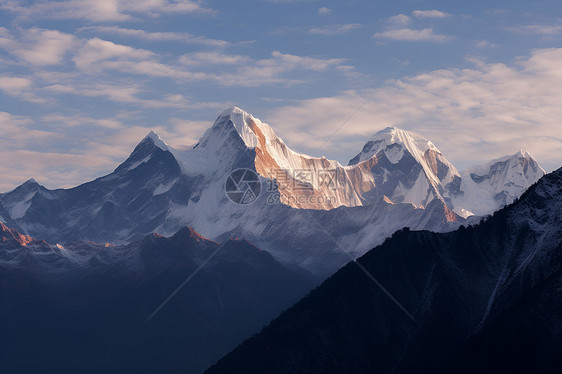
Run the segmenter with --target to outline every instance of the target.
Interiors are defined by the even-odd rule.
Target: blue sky
[[[529,151],[548,172],[562,165],[562,4],[558,1],[373,1],[255,0],[251,1],[93,0],[39,1],[0,0],[0,156],[4,161],[0,166],[0,191],[6,191],[32,177],[49,188],[73,186],[112,171],[152,128],[170,145],[193,144],[223,109],[236,104],[267,123],[296,151],[336,159],[346,165],[373,133],[391,124],[427,136],[459,169],[523,149]]]

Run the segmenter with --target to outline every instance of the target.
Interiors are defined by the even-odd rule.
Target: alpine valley
[[[129,157],[110,174],[70,189],[48,190],[31,179],[12,191],[0,195],[0,221],[22,234],[64,246],[74,242],[87,241],[117,245],[130,243],[153,233],[169,236],[188,225],[204,236],[219,242],[232,238],[245,238],[272,255],[283,264],[304,269],[322,277],[329,275],[348,261],[363,254],[402,227],[440,232],[453,230],[466,221],[475,221],[513,201],[545,173],[528,153],[522,151],[459,172],[431,142],[419,135],[391,127],[378,132],[346,166],[332,160],[312,157],[292,151],[271,127],[239,108],[232,108],[223,112],[195,146],[172,148],[152,131],[140,142]],[[238,169],[248,169],[258,173],[263,189],[253,204],[239,205],[225,195],[225,182],[231,172]]]

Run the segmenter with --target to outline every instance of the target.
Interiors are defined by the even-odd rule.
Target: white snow
[[[151,159],[152,155],[153,154],[150,154],[143,159],[136,162],[131,165],[127,170],[128,171],[132,170],[136,168],[142,164],[147,162]]]
[[[156,196],[167,192],[175,185],[178,180],[177,178],[165,185],[161,183],[153,192],[153,196]]]
[[[243,165],[233,165],[238,153],[245,150],[240,148],[233,135],[240,138],[246,150],[260,148],[268,156],[273,169],[257,170],[265,179],[276,178],[276,174],[279,169],[298,181],[311,183],[316,195],[330,196],[333,205],[325,206],[309,206],[305,208],[328,209],[340,206],[358,206],[365,205],[362,196],[369,195],[370,191],[377,188],[372,174],[358,164],[366,162],[382,151],[391,163],[398,166],[407,151],[422,168],[423,172],[418,175],[414,185],[408,186],[402,181],[396,181],[398,187],[393,193],[387,194],[396,202],[408,202],[418,206],[426,206],[433,198],[452,198],[455,203],[450,208],[464,218],[497,206],[490,195],[481,199],[481,210],[472,203],[482,186],[470,182],[463,183],[464,196],[450,197],[447,184],[462,176],[457,170],[443,155],[432,142],[420,135],[394,127],[389,127],[379,132],[371,139],[374,145],[359,155],[359,163],[343,167],[339,162],[321,157],[312,157],[293,151],[278,137],[270,126],[237,107],[232,107],[222,112],[213,127],[206,131],[197,146],[182,149],[166,146],[175,156],[185,174],[189,176],[203,176],[208,188],[210,183],[224,184],[223,178],[233,169],[241,167],[254,168],[255,164]],[[316,177],[318,172],[337,170],[339,177],[337,190],[333,190],[320,185],[320,179]],[[504,190],[514,197],[524,191],[515,185],[526,188],[533,182],[528,180],[518,180],[512,176],[513,185],[501,183],[497,193]],[[430,166],[426,151],[432,151],[429,155],[436,158],[436,163],[445,165],[446,169],[440,177],[436,176],[435,165]],[[384,183],[389,182],[391,175],[387,169],[382,171]],[[299,173],[300,169],[313,173],[312,181],[306,173]],[[166,190],[166,186],[158,186],[156,194]],[[487,167],[483,166],[475,172],[485,171]],[[260,145],[260,136],[266,139]],[[218,193],[222,195],[224,191],[217,189]],[[292,204],[296,208],[306,207]],[[410,170],[403,169],[406,175]],[[466,174],[461,179],[466,180]],[[528,154],[520,152],[524,156]],[[284,182],[278,179],[278,183]]]
[[[393,147],[387,148],[383,150],[383,151],[385,155],[392,164],[396,164],[403,158],[404,154],[404,148],[401,146],[395,146]]]
[[[401,202],[407,203],[411,203],[418,207],[426,205],[432,200],[433,196],[430,192],[430,187],[423,171],[420,171],[417,179],[414,185],[411,189],[406,189],[401,182],[399,182],[400,192],[403,193],[403,198]]]
[[[164,151],[168,151],[168,146],[154,131],[150,131],[148,135],[144,138],[147,139],[151,139],[155,145]]]
[[[27,211],[31,205],[31,201],[32,199],[35,195],[37,191],[33,191],[21,200],[17,202],[9,208],[10,215],[12,219],[19,219],[24,217]]]
[[[439,150],[432,143],[422,136],[414,133],[403,130],[394,126],[392,127],[388,127],[376,133],[371,140],[371,141],[375,142],[374,146],[368,151],[366,153],[362,153],[360,157],[360,162],[367,160],[375,156],[378,152],[386,150],[390,146],[394,144],[404,145],[407,150],[414,156],[422,157],[424,152],[430,149],[437,151]]]
[[[251,148],[255,148],[258,144],[258,140],[256,136],[249,126],[248,123],[251,118],[255,120],[253,116],[237,107],[233,107],[225,110],[221,113],[221,117],[229,116],[234,126],[240,137],[244,142],[247,147]]]
[[[462,179],[461,187],[462,195],[453,197],[454,210],[458,215],[464,209],[475,215],[484,215],[489,214],[502,207],[495,197],[499,194],[506,194],[508,204],[518,197],[530,186],[543,176],[545,172],[532,158],[528,152],[520,151],[514,154],[501,157],[484,164],[471,167],[461,173]],[[525,164],[528,168],[525,174]],[[476,176],[476,182],[472,176]]]
[[[404,151],[408,151],[423,168],[431,184],[449,183],[454,176],[460,176],[455,167],[447,160],[432,142],[420,135],[394,127],[388,127],[375,134],[371,140],[374,143],[370,150],[363,152],[359,155],[359,163],[370,159],[382,151],[392,164],[396,164],[401,160],[404,155]],[[449,169],[446,177],[441,181],[432,170],[425,159],[424,154],[429,150],[434,151],[438,154],[439,160],[445,164]]]

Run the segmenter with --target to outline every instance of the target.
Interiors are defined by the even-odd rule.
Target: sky
[[[224,109],[236,105],[271,125],[294,151],[338,160],[344,165],[358,153],[373,134],[390,125],[421,134],[431,140],[459,170],[525,149],[549,172],[562,166],[562,9],[561,1],[449,1],[398,0],[394,1],[234,0],[86,0],[40,1],[0,0],[0,159],[0,192],[8,191],[32,177],[48,188],[69,188],[113,171],[151,129],[172,146],[194,144]]]

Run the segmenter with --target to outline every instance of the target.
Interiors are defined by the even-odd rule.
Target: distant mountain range
[[[153,234],[139,241],[120,246],[114,246],[83,242],[57,246],[22,235],[0,223],[0,371],[4,373],[184,373],[200,373],[304,295],[317,281],[302,271],[288,268],[280,264],[268,253],[243,240],[229,240],[221,245],[202,237],[191,228],[185,227],[169,238]],[[197,274],[155,314],[158,307],[199,267]]]
[[[398,232],[380,246],[342,268],[311,293],[275,320],[259,334],[248,340],[208,370],[207,374],[228,373],[512,373],[559,373],[562,369],[562,168],[541,179],[512,204],[497,212],[476,226],[462,227],[450,233],[415,232],[405,229]]]
[[[257,336],[220,361],[210,372],[399,372],[417,368],[458,371],[451,361],[439,360],[443,353],[476,370],[487,363],[484,347],[505,342],[508,323],[519,323],[533,340],[543,344],[547,324],[560,326],[557,311],[562,302],[547,303],[558,291],[559,208],[559,171],[540,180],[545,171],[524,151],[459,172],[427,138],[393,127],[378,132],[346,166],[323,157],[315,158],[292,151],[271,127],[236,107],[223,112],[195,146],[172,148],[152,131],[137,145],[129,157],[110,174],[70,189],[48,190],[32,179],[0,197],[0,364],[9,372],[202,372],[351,259],[359,257],[405,226],[421,232],[402,231],[360,260],[414,316],[414,322],[351,262]],[[543,325],[525,322],[536,314],[535,302],[546,312]],[[478,223],[487,215],[515,201],[475,228],[460,226]],[[512,355],[509,344],[501,354]],[[543,354],[550,366],[550,351]]]
[[[352,258],[364,253],[404,226],[435,231],[448,231],[457,227],[473,215],[486,215],[511,202],[545,173],[527,152],[519,152],[460,173],[430,141],[418,135],[392,127],[378,132],[346,166],[325,158],[316,158],[294,152],[276,135],[271,127],[237,107],[223,112],[195,146],[174,149],[152,132],[140,142],[129,157],[110,174],[70,189],[47,190],[32,179],[12,191],[0,195],[0,221],[24,234],[64,246],[75,241],[92,241],[100,243],[125,244],[155,232],[170,236],[183,226],[191,226],[206,237],[219,241],[234,237],[246,238],[271,253],[283,263],[298,266],[321,275],[328,275]],[[225,193],[225,183],[230,174],[237,169],[247,169],[256,173],[262,185],[261,192],[253,204],[241,205],[231,201]]]

